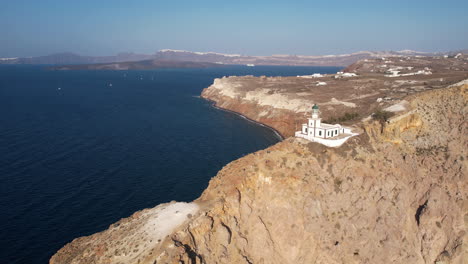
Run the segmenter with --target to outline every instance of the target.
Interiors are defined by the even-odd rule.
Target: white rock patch
[[[291,110],[297,112],[304,112],[309,110],[310,106],[310,101],[303,99],[294,98],[292,99],[285,95],[279,93],[275,93],[271,94],[269,89],[262,89],[260,90],[250,91],[245,94],[245,99],[255,102],[260,105],[265,106],[271,106],[275,108]]]
[[[388,107],[383,110],[391,112],[397,112],[404,111],[408,108],[406,107],[410,104],[406,101],[404,100],[394,105]]]
[[[464,80],[459,82],[449,86],[449,87],[453,87],[458,86],[467,85],[468,83],[468,79],[466,79]]]
[[[189,203],[180,202],[174,203],[161,208],[155,212],[153,212],[154,216],[147,222],[144,228],[148,233],[151,236],[155,238],[163,238],[171,233],[175,228],[181,224],[186,220],[188,214],[194,214],[198,211],[199,207],[194,203]]]
[[[199,206],[195,203],[175,202],[176,203],[163,204],[151,209],[143,211],[143,214],[138,218],[144,219],[142,224],[133,230],[131,234],[121,240],[122,243],[114,249],[115,251],[126,252],[126,253],[115,254],[111,263],[136,263],[141,256],[147,256],[150,252],[155,247],[178,227],[189,219],[189,214],[194,215],[199,210]],[[141,245],[135,245],[133,241],[140,241]],[[131,250],[125,250],[132,246]]]
[[[240,84],[225,82],[227,81],[223,80],[227,78],[220,79],[216,78],[218,79],[215,79],[213,84],[214,85],[210,86],[218,90],[219,90],[220,94],[233,98],[235,98],[240,94],[237,92],[237,88],[241,86]]]
[[[347,102],[338,100],[336,98],[332,98],[329,102],[324,103],[321,105],[337,105],[341,104],[348,107],[355,108],[356,106],[356,104],[351,102]]]

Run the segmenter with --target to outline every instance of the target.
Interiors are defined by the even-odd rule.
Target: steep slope
[[[52,256],[51,263],[391,263],[463,263],[467,256],[466,227],[468,223],[467,170],[468,128],[466,120],[468,95],[468,85],[428,91],[407,96],[407,110],[398,114],[385,123],[370,120],[359,125],[364,133],[351,139],[340,148],[329,148],[300,139],[290,138],[269,148],[246,156],[227,165],[214,177],[201,197],[195,201],[198,210],[173,227],[173,231],[155,245],[145,242],[146,236],[135,236],[132,228],[118,228],[124,222],[126,226],[140,227],[149,221],[140,217],[145,211],[117,223],[104,232],[74,240]],[[144,250],[129,261],[122,262],[116,249],[123,245],[127,248],[137,245]]]

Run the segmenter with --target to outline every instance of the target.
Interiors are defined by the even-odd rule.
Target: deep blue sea
[[[279,140],[273,131],[231,113],[216,109],[208,102],[198,97],[203,89],[211,84],[214,78],[231,75],[295,76],[299,74],[332,73],[341,69],[336,67],[299,67],[261,66],[255,67],[235,66],[207,69],[175,69],[136,71],[50,71],[41,66],[0,66],[0,263],[46,263],[55,252],[72,239],[104,230],[112,223],[139,210],[172,200],[189,201],[196,199],[207,186],[210,179],[227,163],[254,151],[268,147]]]

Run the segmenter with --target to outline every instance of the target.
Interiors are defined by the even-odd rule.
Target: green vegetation
[[[359,117],[359,114],[354,112],[355,113],[345,113],[343,116],[339,117],[332,117],[326,120],[324,120],[324,123],[327,123],[332,124],[347,121],[353,120]]]
[[[382,125],[383,124],[388,121],[388,119],[394,115],[394,113],[388,111],[382,110],[377,110],[376,112],[372,114],[372,118],[375,120],[379,121]]]
[[[335,178],[334,181],[334,188],[336,193],[341,192],[341,186],[343,182],[341,179],[337,178]]]
[[[388,111],[382,110],[377,110],[376,112],[372,114],[373,121],[374,120],[378,120],[381,125],[381,133],[383,133],[386,123],[390,117],[391,117],[395,114],[393,113]]]

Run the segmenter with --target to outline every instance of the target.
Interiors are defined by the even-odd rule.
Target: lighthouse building
[[[301,137],[308,138],[318,138],[327,139],[337,137],[345,132],[345,128],[338,124],[330,125],[332,124],[326,124],[321,122],[319,107],[315,104],[312,108],[312,113],[311,118],[308,118],[308,123],[302,125],[302,130],[298,132],[304,136]]]
[[[299,137],[331,147],[339,147],[344,143],[350,138],[359,134],[351,132],[351,128],[341,126],[340,124],[334,124],[334,125],[322,123],[321,121],[319,107],[315,104],[312,108],[312,114],[307,123],[303,124],[301,131],[295,132],[295,136]]]

